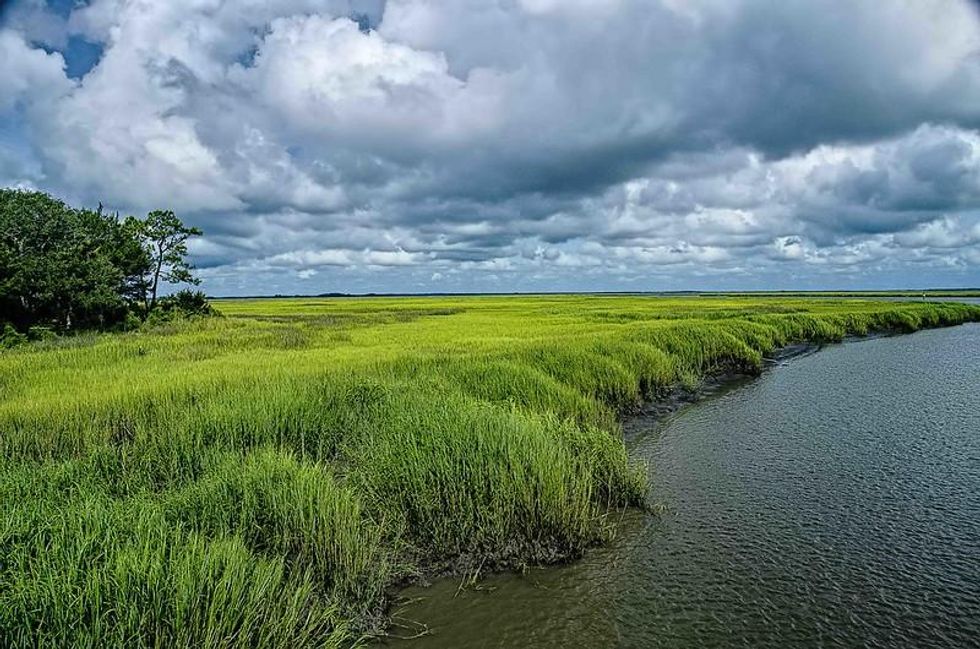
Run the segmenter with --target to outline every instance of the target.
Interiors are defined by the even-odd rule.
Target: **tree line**
[[[109,213],[100,206],[95,210],[73,207],[43,192],[0,188],[0,329],[21,334],[38,331],[64,333],[88,329],[105,330],[132,328],[150,318],[173,313],[210,313],[210,308],[203,293],[187,289],[163,298],[160,293],[165,284],[199,284],[187,259],[187,240],[203,233],[197,228],[187,226],[170,210],[156,210],[140,218]]]

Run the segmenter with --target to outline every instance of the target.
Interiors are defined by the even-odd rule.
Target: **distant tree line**
[[[74,208],[43,192],[0,189],[0,327],[8,336],[40,332],[64,333],[88,329],[105,330],[131,328],[150,318],[177,313],[209,313],[211,308],[202,292],[186,290],[161,298],[163,284],[200,284],[186,258],[188,238],[202,234],[199,229],[185,226],[172,211],[151,211],[144,219],[105,212],[100,204],[97,210]]]

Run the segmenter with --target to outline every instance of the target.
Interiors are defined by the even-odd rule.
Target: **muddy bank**
[[[676,383],[662,390],[653,398],[628,411],[620,413],[624,431],[628,435],[631,420],[635,418],[651,418],[663,417],[676,411],[681,407],[735,386],[758,376],[766,370],[783,364],[794,358],[814,353],[820,350],[823,344],[804,342],[791,344],[774,350],[763,356],[762,366],[758,367],[741,362],[729,361],[723,363],[703,377],[697,385],[692,387]],[[859,340],[864,338],[853,338]]]

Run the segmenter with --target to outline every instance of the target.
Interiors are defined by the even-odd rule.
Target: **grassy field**
[[[917,300],[935,298],[969,298],[980,297],[980,289],[963,288],[962,289],[891,290],[843,291],[762,291],[744,292],[736,294],[717,292],[701,293],[705,296],[728,296],[751,297],[761,296],[806,298],[807,297],[874,298],[886,297],[891,298],[908,298]]]
[[[128,334],[77,337],[35,344],[0,355],[0,646],[21,647],[325,647],[355,644],[383,624],[386,599],[396,585],[426,571],[502,568],[574,558],[587,546],[609,539],[617,510],[645,502],[643,469],[629,464],[617,418],[636,404],[725,368],[758,369],[766,352],[794,341],[836,341],[849,334],[939,326],[980,319],[980,307],[950,304],[750,298],[676,298],[589,296],[517,297],[231,300],[216,303],[224,316]]]

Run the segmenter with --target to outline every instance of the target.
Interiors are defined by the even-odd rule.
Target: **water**
[[[967,647],[980,643],[980,324],[838,345],[799,358],[657,421],[640,418],[628,423],[627,438],[632,454],[651,463],[653,499],[669,508],[665,515],[629,514],[617,541],[571,566],[489,577],[476,588],[458,591],[459,581],[449,580],[405,594],[418,599],[401,606],[402,627],[393,632],[410,635],[426,625],[432,633],[402,646],[412,649],[530,647]]]

